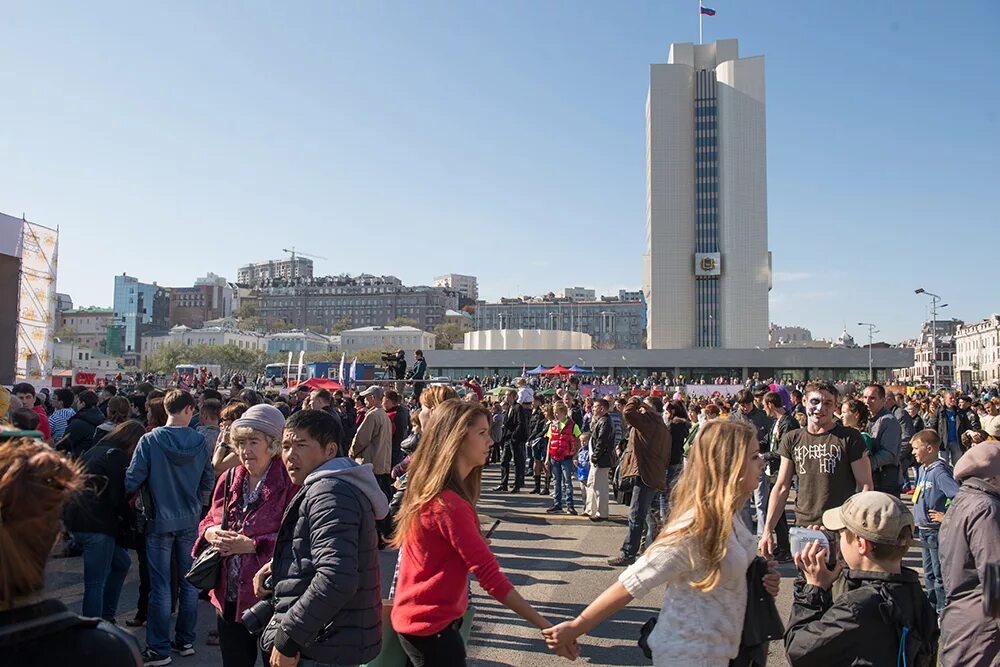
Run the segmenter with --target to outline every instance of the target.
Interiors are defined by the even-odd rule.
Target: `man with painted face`
[[[774,551],[773,533],[780,514],[784,511],[793,476],[798,474],[798,487],[795,509],[797,525],[802,527],[820,523],[824,511],[841,505],[855,492],[873,490],[871,465],[860,432],[834,421],[834,413],[840,393],[832,383],[816,381],[807,385],[804,398],[808,420],[806,428],[790,431],[782,437],[778,449],[781,459],[778,475],[769,500],[766,523],[760,541],[760,548],[765,557],[772,558]]]

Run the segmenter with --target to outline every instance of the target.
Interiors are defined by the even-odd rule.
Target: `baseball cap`
[[[359,395],[362,397],[373,395],[377,398],[383,398],[383,391],[381,387],[373,385],[369,387]]]
[[[855,535],[875,543],[897,546],[910,544],[911,540],[900,539],[900,535],[904,528],[909,527],[912,535],[914,524],[913,516],[901,500],[888,494],[875,491],[866,491],[851,496],[842,506],[825,511],[822,517],[822,525],[829,530],[848,529]]]

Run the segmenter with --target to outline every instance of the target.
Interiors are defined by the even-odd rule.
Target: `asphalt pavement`
[[[626,532],[627,508],[611,502],[611,521],[595,523],[583,516],[545,514],[552,500],[522,491],[515,495],[487,491],[483,493],[478,509],[485,528],[498,518],[501,522],[492,539],[492,548],[506,574],[521,594],[544,616],[554,623],[572,618],[615,580],[622,569],[608,566],[606,560],[617,553]],[[474,625],[469,648],[469,664],[478,667],[524,666],[537,667],[567,663],[547,651],[539,632],[473,584]],[[576,664],[603,665],[651,665],[636,645],[641,625],[658,613],[663,593],[662,588],[628,606],[581,640],[581,655]],[[83,594],[82,558],[52,559],[47,570],[47,595],[63,600],[72,610],[79,612]],[[180,667],[203,667],[221,665],[220,649],[204,644],[209,630],[215,627],[215,611],[208,602],[200,602],[196,654],[187,658],[174,657],[174,664]],[[133,563],[121,599],[119,622],[134,615],[138,589],[138,567]],[[793,568],[782,565],[782,590],[777,600],[782,619],[789,617]],[[388,550],[380,554],[384,593],[388,592],[397,553]],[[781,642],[772,642],[768,665],[776,667],[787,666]],[[484,490],[496,487],[500,475],[495,463],[484,472]],[[905,565],[920,568],[919,551],[912,551]],[[582,512],[583,504],[577,484],[577,510]],[[134,631],[142,643],[144,628]]]

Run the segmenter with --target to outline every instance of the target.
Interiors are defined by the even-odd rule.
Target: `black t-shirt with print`
[[[857,483],[850,465],[867,454],[865,445],[859,431],[838,423],[828,432],[817,435],[811,434],[804,428],[791,431],[783,436],[779,445],[779,455],[792,461],[794,471],[798,476],[798,486],[795,509],[797,525],[802,526],[820,523],[823,511],[840,505],[857,491]]]

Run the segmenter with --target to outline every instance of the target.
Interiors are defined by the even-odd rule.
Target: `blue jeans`
[[[769,497],[771,489],[769,478],[762,472],[756,489],[754,490],[752,500],[756,511],[757,519],[756,534],[758,538],[762,537],[767,517]]]
[[[651,526],[647,527],[648,517],[653,499],[657,490],[646,485],[638,478],[633,488],[629,513],[628,533],[621,548],[622,555],[627,558],[635,558],[638,554],[643,530],[651,531]],[[647,533],[647,542],[650,542],[650,537]]]
[[[939,616],[945,607],[946,598],[941,573],[939,554],[939,531],[935,529],[918,528],[920,539],[926,544],[922,550],[922,556],[926,591],[928,599],[935,607]]]
[[[162,655],[169,655],[170,646],[171,586],[171,556],[177,558],[179,578],[178,609],[174,640],[179,644],[194,644],[196,635],[198,592],[183,576],[189,571],[193,559],[191,554],[197,534],[196,527],[169,533],[147,534],[146,543],[151,582],[146,638],[147,646]]]
[[[659,500],[659,514],[661,522],[665,522],[669,512],[669,498],[674,486],[682,473],[684,469],[684,463],[673,465],[668,466],[666,473],[666,481],[667,487],[665,492],[658,494]]]
[[[550,465],[553,477],[554,490],[553,491],[554,505],[561,508],[564,504],[564,500],[566,508],[574,508],[574,498],[573,481],[575,477],[576,468],[574,459],[572,457],[559,461],[551,460]]]
[[[83,549],[84,575],[84,591],[82,615],[111,621],[115,619],[119,600],[125,578],[132,563],[126,550],[116,544],[115,536],[100,533],[74,532],[74,539]]]

